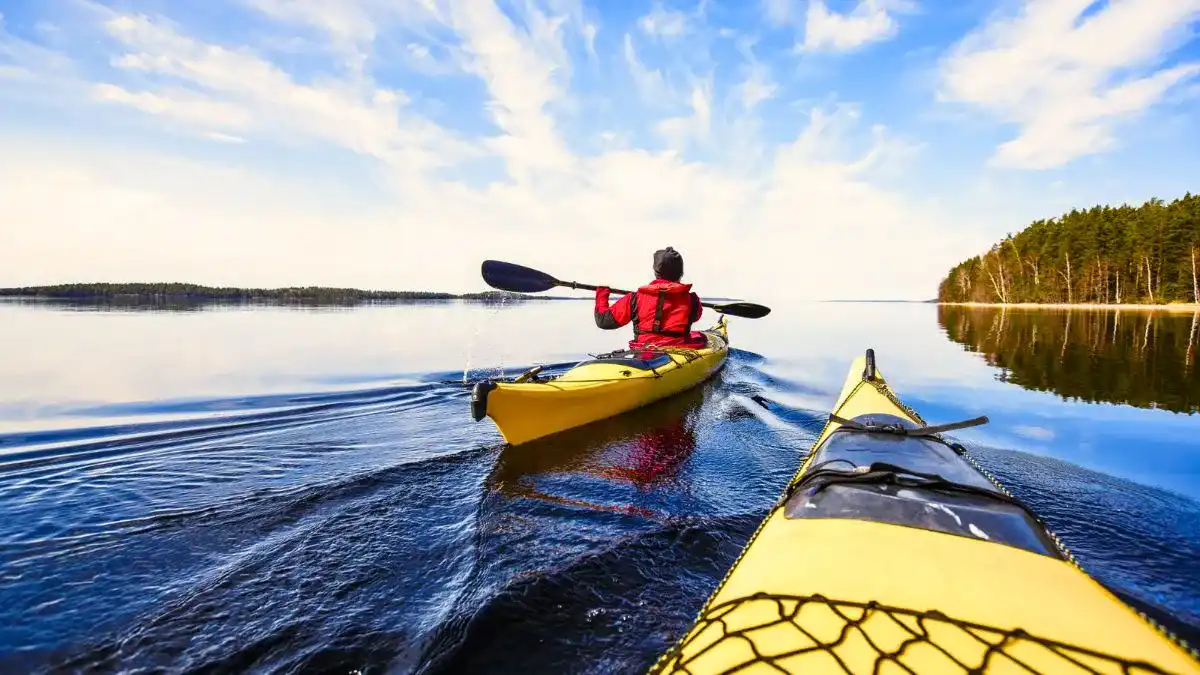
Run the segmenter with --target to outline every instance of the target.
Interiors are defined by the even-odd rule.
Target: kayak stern
[[[527,381],[486,381],[477,383],[472,389],[471,416],[477,421],[490,417],[508,444],[517,445],[626,412],[685,391],[705,382],[722,368],[728,356],[728,337],[726,321],[723,317],[716,325],[702,332],[708,337],[708,345],[700,349],[664,348],[659,356],[647,361],[631,358],[603,358],[584,361],[557,378],[543,381],[532,378]]]

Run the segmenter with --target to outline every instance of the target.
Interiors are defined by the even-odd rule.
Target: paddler
[[[682,256],[670,246],[655,252],[653,258],[654,280],[622,298],[610,306],[609,299],[611,291],[609,287],[599,287],[596,292],[594,313],[596,326],[609,331],[633,323],[634,339],[629,343],[631,349],[636,350],[652,346],[669,347],[704,348],[708,340],[702,333],[692,330],[692,325],[701,317],[702,309],[699,296],[691,290],[692,286],[681,282],[684,267]]]

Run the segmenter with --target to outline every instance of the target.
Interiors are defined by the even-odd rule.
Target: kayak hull
[[[1018,502],[1007,503],[991,496],[951,495],[941,502],[943,492],[842,484],[817,490],[806,473],[856,464],[874,472],[877,461],[940,464],[963,478],[955,481],[1009,495],[955,444],[887,434],[860,434],[831,419],[813,445],[813,450],[700,613],[693,627],[656,663],[651,672],[701,674],[735,672],[874,673],[1031,672],[1048,673],[1119,672],[1130,663],[1141,664],[1146,672],[1200,673],[1200,661],[1192,650],[1124,603],[1080,569],[1055,537]],[[908,428],[925,426],[918,414],[899,401],[875,369],[872,353],[855,360],[833,411],[842,420],[897,420]],[[944,455],[933,455],[925,445],[940,447]],[[872,514],[870,503],[888,504]]]
[[[486,415],[492,420],[508,444],[519,445],[630,411],[691,389],[713,377],[725,364],[729,347],[727,327],[723,317],[719,323],[703,332],[708,339],[708,345],[701,349],[664,348],[661,355],[650,361],[628,358],[603,358],[584,361],[557,378],[545,381],[507,382],[485,382],[477,384],[473,392],[473,414],[477,420]]]

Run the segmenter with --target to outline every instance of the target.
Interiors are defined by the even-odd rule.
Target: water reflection
[[[29,303],[0,299],[0,432],[114,423],[113,416],[191,412],[200,404],[267,395],[292,395],[434,379],[492,376],[535,365],[576,360],[584,353],[610,350],[619,340],[593,326],[590,305],[574,302],[529,302],[504,305],[457,301],[370,305],[355,308],[209,305],[202,311],[106,311],[39,301]]]
[[[506,448],[488,482],[491,489],[509,498],[521,497],[607,510],[615,507],[588,503],[544,489],[539,485],[561,474],[576,473],[628,484],[640,491],[645,492],[672,482],[696,447],[695,427],[697,414],[707,392],[719,381],[720,375],[708,384],[644,408],[519,446]],[[638,506],[618,506],[616,510],[636,512],[639,516],[653,515]]]
[[[950,338],[983,355],[989,364],[1002,369],[998,379],[1032,390],[1053,392],[1068,400],[1115,403],[1187,413],[1200,412],[1200,386],[1195,385],[1197,343],[1200,339],[1200,314],[1176,314],[1164,312],[1104,310],[1078,311],[1015,310],[941,305],[937,320]]]

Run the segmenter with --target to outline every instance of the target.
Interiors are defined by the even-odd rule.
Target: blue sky
[[[0,0],[0,286],[84,280],[173,280],[242,285],[330,284],[365,287],[475,290],[482,258],[501,258],[543,267],[560,277],[626,286],[646,279],[652,250],[671,244],[685,254],[688,277],[703,293],[781,301],[790,298],[929,298],[948,267],[1036,219],[1081,206],[1180,197],[1200,177],[1200,0],[768,0],[677,2],[546,0],[119,0]]]

